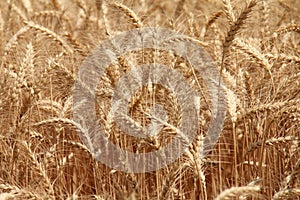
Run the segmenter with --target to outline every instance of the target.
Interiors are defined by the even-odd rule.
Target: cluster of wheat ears
[[[0,199],[205,199],[300,199],[300,21],[300,0],[206,0],[202,1],[190,0],[124,0],[119,1],[83,0],[5,0],[0,2],[0,54],[1,58],[0,77]],[[214,149],[204,158],[200,156],[203,149],[201,142],[207,131],[211,115],[210,110],[211,100],[200,73],[193,71],[186,60],[169,52],[146,49],[126,54],[108,66],[97,87],[97,115],[110,141],[127,151],[146,152],[163,148],[166,143],[170,142],[176,132],[167,127],[162,127],[162,133],[142,140],[124,134],[109,114],[110,104],[114,88],[120,78],[129,71],[131,65],[158,62],[178,70],[195,90],[202,94],[198,133],[193,143],[187,151],[173,163],[156,171],[144,173],[127,173],[111,169],[93,158],[91,152],[82,142],[78,134],[79,125],[72,118],[72,91],[80,65],[98,44],[121,32],[137,28],[158,26],[177,31],[188,36],[210,54],[214,61],[215,67],[219,70],[225,86],[227,101],[227,113],[221,135]],[[181,124],[181,108],[175,95],[160,85],[142,87],[134,93],[128,106],[132,118],[141,124],[147,125],[150,120],[145,113],[155,101],[164,106],[168,116],[168,122],[174,125]]]

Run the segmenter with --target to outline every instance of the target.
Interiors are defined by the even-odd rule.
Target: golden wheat
[[[0,199],[162,199],[300,199],[300,80],[300,27],[299,23],[300,2],[296,0],[246,0],[211,0],[199,1],[135,0],[129,1],[85,0],[36,0],[9,0],[0,2]],[[87,127],[77,122],[72,114],[73,104],[72,92],[82,63],[95,47],[107,39],[112,39],[120,32],[146,27],[161,27],[174,30],[187,36],[166,36],[161,45],[185,44],[190,43],[196,44],[208,53],[203,60],[214,59],[209,65],[201,63],[203,71],[196,70],[189,61],[173,52],[151,48],[134,50],[121,55],[103,71],[96,88],[91,88],[79,79],[77,83],[95,97],[95,108],[98,122],[103,129],[103,133],[112,143],[126,151],[138,154],[161,150],[178,135],[188,140],[179,128],[183,120],[183,112],[177,96],[159,84],[150,83],[134,91],[127,106],[130,117],[124,115],[121,120],[132,123],[132,130],[142,130],[156,120],[160,132],[140,139],[127,134],[119,126],[111,109],[114,93],[119,81],[137,66],[153,63],[163,65],[181,74],[191,88],[201,96],[194,101],[198,118],[198,128],[195,138],[182,155],[172,163],[154,172],[136,173],[117,171],[96,160],[93,146],[96,142],[91,140]],[[206,152],[205,143],[210,122],[214,121],[212,99],[202,75],[213,65],[219,70],[224,85],[221,89],[226,92],[227,111],[222,132],[215,147]],[[155,115],[156,103],[164,108],[166,116],[161,119]],[[122,157],[118,158],[128,170],[133,164]]]

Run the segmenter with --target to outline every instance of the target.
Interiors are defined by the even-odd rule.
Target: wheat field
[[[92,0],[4,0],[0,2],[0,54],[1,58],[0,77],[0,199],[129,199],[204,199],[300,199],[300,15],[300,0],[294,0],[122,0],[118,1]],[[145,27],[163,27],[187,35],[189,39],[197,43],[212,57],[215,67],[219,71],[225,86],[227,105],[227,111],[222,131],[217,143],[206,157],[199,156],[203,150],[201,140],[206,134],[211,116],[210,110],[211,100],[199,71],[192,74],[188,62],[181,57],[166,52],[147,49],[126,54],[110,65],[97,86],[97,115],[100,124],[104,126],[105,132],[112,142],[129,151],[146,152],[162,148],[177,133],[165,127],[161,129],[163,134],[144,140],[138,140],[123,133],[108,113],[113,90],[120,78],[130,69],[130,65],[158,62],[171,66],[181,72],[188,82],[197,92],[202,93],[199,126],[195,140],[188,150],[174,162],[159,170],[145,173],[128,173],[115,170],[94,159],[90,150],[82,141],[78,133],[78,124],[74,121],[72,112],[73,100],[73,87],[81,64],[101,42],[125,31]],[[149,109],[154,100],[161,103],[167,111],[169,123],[180,124],[181,116],[181,106],[175,96],[160,85],[144,86],[135,92],[128,106],[132,117],[142,124],[148,124],[149,120],[143,111]]]

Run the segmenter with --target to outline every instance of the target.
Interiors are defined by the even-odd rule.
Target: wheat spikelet
[[[62,11],[63,10],[62,7],[60,0],[51,0],[52,3],[57,10]]]
[[[112,2],[109,4],[117,8],[123,12],[124,12],[124,14],[130,18],[135,26],[137,27],[135,28],[139,28],[143,27],[143,23],[140,18],[139,18],[135,12],[125,5],[118,2]]]
[[[169,195],[170,192],[176,182],[180,177],[180,173],[188,167],[189,167],[189,165],[188,163],[184,163],[180,165],[177,165],[177,167],[173,168],[169,174],[168,172],[168,176],[164,184],[160,194],[159,195],[160,198],[158,199],[163,200],[168,199]]]
[[[183,42],[187,41],[185,42],[191,42],[196,43],[200,45],[206,47],[210,45],[207,43],[192,37],[184,36],[186,37],[180,36],[181,37],[175,36],[175,37],[171,37],[166,39],[167,40],[162,41],[163,46],[164,45],[168,45],[166,44],[170,43],[183,41]]]
[[[97,10],[101,10],[103,2],[103,0],[95,0],[95,2]]]
[[[223,0],[225,7],[226,8],[224,12],[225,12],[226,16],[228,16],[228,19],[230,26],[229,30],[226,35],[223,44],[223,53],[221,63],[221,72],[224,68],[224,62],[229,50],[229,48],[233,41],[236,36],[242,27],[245,23],[246,19],[250,16],[249,15],[253,10],[253,9],[257,4],[257,0],[251,0],[247,5],[237,17],[235,17],[230,5],[231,5],[230,2]]]
[[[280,35],[290,32],[295,32],[300,33],[300,25],[296,24],[289,24],[291,25],[287,25],[287,26],[276,31],[274,37],[278,37]]]
[[[88,147],[90,150],[90,152],[95,152],[94,150],[93,143],[91,140],[91,138],[86,129],[76,122],[67,118],[52,118],[50,119],[44,120],[33,124],[33,127],[37,127],[45,125],[54,125],[59,123],[64,124],[68,126],[74,130],[77,131],[79,131],[81,135],[85,137],[84,139],[86,140],[89,146]]]
[[[41,76],[42,80],[41,81],[43,85],[48,83],[45,81],[47,81],[45,77],[47,77],[48,74],[51,74],[51,70],[52,71],[54,66],[56,65],[52,64],[59,61],[57,60],[59,60],[63,57],[64,53],[62,52],[61,52],[57,54],[53,57],[48,58],[47,61],[48,66],[46,67],[45,67],[44,71]]]
[[[238,116],[238,118],[241,118],[251,114],[253,114],[257,112],[269,111],[282,110],[282,111],[287,110],[294,108],[296,108],[300,102],[299,100],[288,100],[284,101],[271,103],[263,104],[256,106],[253,107],[246,110],[243,110],[239,111]],[[284,107],[288,105],[292,105],[287,107]]]
[[[74,51],[78,51],[79,52],[84,56],[86,56],[86,51],[87,47],[84,45],[70,34],[69,32],[66,32],[62,35],[66,37],[67,37],[71,44],[72,44]]]
[[[18,109],[19,109],[20,98],[23,86],[27,85],[25,78],[25,70],[23,66],[20,66],[19,69],[16,74],[17,74],[17,77],[15,77],[14,83],[12,87],[11,92],[12,102],[14,106]]]
[[[274,32],[272,37],[268,40],[266,41],[269,42],[271,44],[270,48],[273,48],[276,38],[277,39],[282,35],[286,33],[293,32],[300,33],[300,25],[296,24],[290,24],[285,27],[281,28]]]
[[[64,13],[60,11],[50,10],[46,10],[44,11],[34,12],[32,16],[32,18],[38,17],[42,17],[46,18],[50,16],[53,17],[60,18],[67,17],[62,14]]]
[[[225,9],[224,10],[225,15],[226,15],[227,20],[231,26],[232,25],[235,23],[236,19],[230,0],[224,0],[222,1]]]
[[[270,34],[270,8],[268,3],[270,2],[266,1],[262,1],[261,8],[262,6],[262,15],[263,31],[261,32],[263,35],[263,37],[269,36]]]
[[[6,183],[5,185],[5,183],[1,183],[0,186],[1,189],[4,190],[17,190],[20,189],[16,186],[11,185]],[[3,182],[2,180],[1,182]]]
[[[235,123],[237,120],[237,111],[238,99],[235,93],[231,90],[227,88],[224,90],[226,90],[228,105],[227,103],[228,107],[228,110],[231,117],[232,122]]]
[[[234,187],[227,189],[220,194],[216,197],[216,200],[222,200],[233,199],[231,198],[239,196],[244,195],[257,195],[257,194],[260,190],[260,186],[242,186],[240,187]]]
[[[245,84],[245,88],[249,97],[249,101],[250,100],[248,104],[248,106],[251,106],[251,102],[255,101],[255,97],[254,93],[253,84],[250,76],[248,72],[243,70],[244,77],[246,78],[244,78],[245,82],[244,80]]]
[[[280,53],[279,55],[275,57],[273,55],[273,58],[282,60],[287,63],[290,63],[291,62],[299,64],[300,63],[300,59],[299,56],[287,55],[283,53]]]
[[[177,3],[175,11],[173,16],[175,16],[172,18],[176,19],[181,15],[184,8],[185,0],[181,0]]]
[[[50,153],[55,153],[57,150],[58,145],[64,144],[68,144],[81,150],[84,152],[88,153],[88,155],[92,155],[90,151],[85,145],[78,142],[73,141],[69,140],[62,140],[53,145],[50,149]]]
[[[36,93],[35,84],[35,80],[33,75],[35,74],[34,65],[34,56],[35,58],[33,47],[31,41],[27,46],[25,56],[21,64],[21,67],[24,69],[25,73],[24,77],[24,81],[23,85],[30,91],[30,95],[34,96]]]
[[[196,136],[195,141],[196,141],[193,146],[189,148],[189,152],[186,152],[189,158],[192,163],[192,166],[194,166],[194,170],[195,170],[199,180],[200,180],[201,184],[202,184],[201,191],[202,198],[207,199],[208,195],[207,196],[206,179],[203,168],[204,164],[203,159],[204,145],[203,140],[204,142],[204,138],[202,134],[200,134]]]
[[[49,178],[45,169],[45,168],[41,162],[39,162],[35,154],[31,149],[30,144],[29,144],[25,141],[22,142],[22,143],[24,147],[25,147],[28,152],[28,156],[30,157],[32,162],[35,167],[38,174],[44,179],[45,183],[44,183],[46,188],[47,186],[48,190],[48,192],[47,190],[49,196],[47,197],[50,199],[54,199],[54,189],[52,184]]]
[[[5,23],[3,17],[1,9],[0,11],[0,31],[4,31]]]
[[[72,54],[73,52],[72,48],[62,39],[64,38],[62,38],[54,32],[45,27],[39,25],[34,23],[35,22],[29,21],[25,21],[24,23],[31,28],[32,28],[44,34],[55,41],[59,42],[67,51],[68,53]]]
[[[265,55],[263,54],[255,48],[248,43],[238,38],[237,38],[234,43],[238,50],[240,50],[244,53],[250,56],[265,69],[266,69],[269,73],[272,67],[272,66],[269,62]]]
[[[11,5],[13,11],[15,11],[22,19],[23,20],[25,21],[28,20],[26,16],[26,14],[24,14],[13,2]]]
[[[59,20],[63,30],[66,32],[67,32],[72,23],[70,18],[65,14],[65,12],[58,10],[60,11],[52,10],[44,10],[42,11],[32,13],[34,14],[30,17],[33,19],[37,19],[35,18],[41,19],[45,21],[46,21],[52,18],[55,19]]]
[[[296,198],[300,196],[300,189],[296,188],[293,188],[289,189],[285,189],[281,190],[273,195],[273,196],[272,200],[278,200],[282,199],[282,200],[292,197],[290,198],[294,197]]]
[[[213,13],[209,18],[206,24],[205,25],[205,30],[204,37],[208,36],[207,35],[207,31],[212,25],[213,24],[214,24],[217,19],[220,18],[220,17],[223,13],[223,11],[220,11]]]
[[[26,9],[28,13],[32,13],[33,11],[32,5],[30,0],[22,0],[22,3],[23,5]]]
[[[65,101],[63,104],[64,104],[63,107],[63,109],[61,111],[60,117],[66,117],[68,113],[69,112],[71,111],[73,104],[73,97],[71,96],[69,96]]]
[[[292,136],[284,136],[286,137],[281,137],[275,138],[275,137],[268,139],[264,141],[259,141],[251,144],[247,152],[247,154],[252,151],[256,149],[257,149],[263,145],[268,146],[272,146],[276,144],[280,144],[293,141],[297,139]]]
[[[7,183],[0,183],[0,191],[3,190],[7,192],[1,193],[0,194],[0,198],[1,200],[18,199],[22,200],[23,199],[31,199],[42,200],[43,198],[43,197],[37,194],[30,191],[24,189],[20,189],[19,187],[11,185]]]
[[[288,189],[296,187],[296,180],[300,180],[300,160],[299,158],[291,174],[286,177],[286,188],[288,188]]]
[[[32,130],[30,130],[28,131],[30,138],[35,139],[33,138],[38,139],[41,141],[45,140],[44,139],[44,136],[42,134]]]
[[[40,101],[36,102],[36,106],[40,109],[48,111],[55,112],[53,113],[57,116],[60,116],[60,114],[63,109],[62,105],[61,104],[61,103],[51,100],[38,100]]]
[[[30,30],[30,27],[26,26],[19,29],[19,31],[13,35],[6,44],[4,48],[4,58],[2,59],[6,60],[6,57],[5,57],[8,53],[12,47],[16,46],[18,44],[18,40],[20,36],[24,34]]]
[[[107,4],[106,0],[105,0],[102,2],[102,6],[101,9],[102,7],[103,17],[104,25],[106,32],[107,35],[112,35],[113,32],[111,26],[110,27],[108,16],[107,18],[109,11],[108,6],[108,2]]]
[[[75,130],[78,130],[82,132],[83,133],[87,132],[86,131],[82,126],[74,121],[67,118],[50,118],[52,119],[47,119],[36,123],[32,125],[37,127],[39,127],[37,126],[56,124],[56,123],[60,123],[68,125],[71,127],[75,128]]]
[[[50,68],[54,69],[52,68],[57,67],[66,73],[67,76],[73,80],[77,79],[76,78],[74,74],[68,69],[65,67],[66,66],[59,63],[54,59],[50,59],[48,64],[50,65]]]

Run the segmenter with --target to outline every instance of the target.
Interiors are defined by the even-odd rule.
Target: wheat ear
[[[218,18],[223,14],[223,11],[220,11],[213,13],[209,18],[206,24],[205,25],[205,30],[204,37],[208,36],[207,35],[207,31],[211,26],[211,25],[215,23]]]
[[[2,193],[1,191],[0,195],[0,199],[2,200],[17,199],[31,199],[42,200],[43,198],[39,195],[30,191],[24,189],[20,189],[19,187],[11,185],[7,183],[1,183],[0,186],[0,191],[3,190],[7,192]]]
[[[125,5],[118,2],[113,2],[109,4],[117,8],[123,12],[124,12],[124,14],[130,18],[135,26],[137,27],[135,28],[139,28],[143,27],[143,24],[141,20],[134,11]]]
[[[296,198],[300,196],[300,189],[298,188],[293,188],[289,189],[283,189],[278,192],[274,194],[272,200],[284,200],[288,198],[294,197]]]
[[[31,21],[25,21],[24,23],[31,28],[32,28],[44,34],[48,37],[52,39],[60,44],[66,49],[68,53],[72,54],[73,52],[72,48],[62,39],[59,35],[47,28],[37,24]]]
[[[17,45],[18,44],[18,40],[20,37],[20,36],[24,34],[30,30],[30,27],[26,26],[24,27],[23,27],[16,32],[9,40],[6,44],[4,48],[4,56],[3,60],[6,60],[6,57],[11,48]]]
[[[22,19],[22,20],[26,21],[24,20],[28,20],[26,16],[26,14],[25,14],[20,10],[22,9],[19,9],[13,2],[11,5],[12,10],[16,12]]]
[[[230,47],[234,39],[238,33],[239,31],[245,23],[246,19],[250,16],[249,15],[253,10],[253,9],[257,4],[257,0],[251,0],[247,5],[242,11],[240,15],[237,17],[235,17],[231,7],[230,5],[230,1],[224,0],[223,2],[226,9],[224,11],[228,19],[230,26],[229,30],[226,35],[223,44],[223,51],[221,63],[221,73],[224,68],[225,57],[226,58],[229,51],[229,47]]]
[[[49,188],[48,189],[48,191],[47,191],[49,196],[47,197],[50,199],[54,199],[54,189],[50,179],[48,176],[46,171],[44,165],[40,162],[39,161],[35,154],[31,149],[30,144],[29,144],[25,141],[22,142],[22,143],[25,148],[27,149],[29,157],[30,157],[33,164],[36,169],[41,177],[43,177],[43,178],[45,182],[45,187]]]
[[[232,197],[237,197],[239,196],[248,194],[249,195],[257,195],[260,190],[260,186],[243,186],[239,187],[232,187],[228,189],[227,189],[217,196],[215,200],[228,200],[234,198]]]

